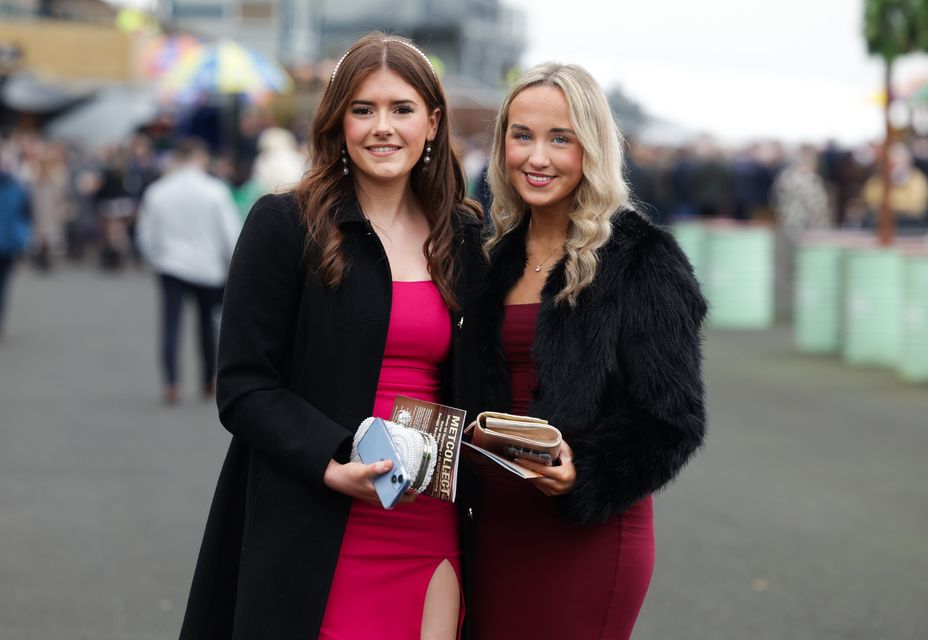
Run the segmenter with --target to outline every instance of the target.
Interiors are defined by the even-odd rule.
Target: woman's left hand
[[[519,458],[515,459],[516,463],[543,476],[531,480],[537,489],[548,496],[555,496],[565,494],[572,490],[576,482],[576,470],[572,460],[572,450],[565,441],[562,440],[559,458],[561,464],[557,466],[548,466],[528,460]]]

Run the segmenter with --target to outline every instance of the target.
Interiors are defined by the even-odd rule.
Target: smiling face
[[[391,70],[382,68],[371,74],[361,82],[350,101],[342,122],[346,146],[356,181],[363,182],[367,180],[382,183],[408,181],[411,171],[422,156],[425,144],[435,138],[440,116],[440,109],[429,111],[423,99],[412,86]]]
[[[542,85],[528,88],[517,95],[510,104],[505,147],[506,168],[509,181],[534,214],[547,211],[565,215],[572,209],[574,193],[582,178],[583,150],[570,121],[567,102],[561,90],[555,87]]]

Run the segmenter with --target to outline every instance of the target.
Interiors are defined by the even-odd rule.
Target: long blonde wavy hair
[[[633,208],[629,189],[623,177],[622,137],[617,127],[604,92],[592,76],[580,66],[548,62],[534,67],[521,76],[511,87],[502,104],[496,121],[493,145],[488,168],[488,178],[493,196],[491,214],[495,230],[483,246],[488,257],[492,249],[502,238],[519,227],[528,211],[528,207],[508,180],[505,153],[510,105],[517,95],[526,89],[539,86],[551,86],[560,89],[565,97],[572,127],[577,134],[583,153],[583,176],[574,194],[573,206],[569,214],[569,225],[565,244],[566,262],[565,285],[555,297],[555,301],[575,306],[580,292],[594,281],[598,267],[597,251],[610,239],[612,231],[611,219],[616,210]]]

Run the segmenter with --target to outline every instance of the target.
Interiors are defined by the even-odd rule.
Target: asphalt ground
[[[889,371],[847,368],[837,358],[800,356],[793,350],[787,325],[763,332],[706,332],[706,369],[710,418],[707,446],[669,489],[656,496],[657,557],[654,578],[634,636],[640,640],[713,639],[920,640],[928,636],[928,388],[903,384]],[[215,405],[198,397],[192,306],[184,319],[183,399],[173,408],[162,405],[156,357],[156,288],[150,275],[136,271],[109,276],[88,268],[61,270],[45,278],[23,267],[15,274],[5,335],[0,343],[0,640],[158,640],[177,637],[208,506],[229,437],[217,421]]]

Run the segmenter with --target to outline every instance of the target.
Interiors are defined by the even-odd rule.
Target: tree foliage
[[[890,117],[892,73],[895,60],[903,55],[920,50],[928,50],[928,0],[864,0],[864,34],[869,53],[881,56],[885,62],[884,87],[886,98],[884,109],[886,136],[880,155],[880,174],[883,185],[882,199],[878,214],[880,243],[887,246],[892,242],[894,234],[894,217],[890,204],[890,172],[888,150],[895,137]]]
[[[865,0],[864,15],[864,33],[869,53],[879,55],[888,62],[913,51],[928,50],[928,0]]]

